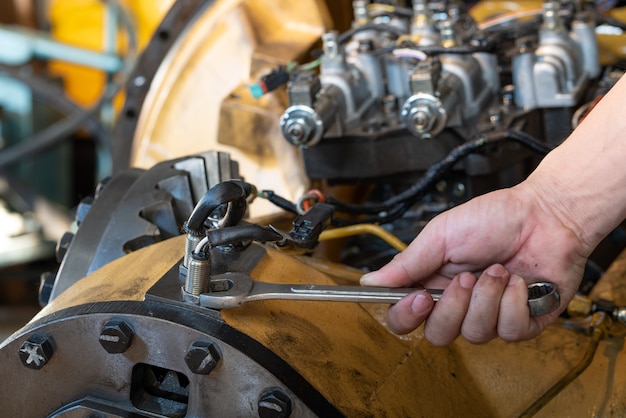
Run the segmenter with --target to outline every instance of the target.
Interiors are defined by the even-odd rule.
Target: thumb
[[[409,273],[405,268],[403,262],[399,260],[399,254],[390,262],[379,270],[368,273],[362,276],[359,283],[363,286],[378,286],[401,287],[409,287],[414,281]]]
[[[445,252],[445,240],[438,239],[438,227],[441,223],[436,219],[430,222],[405,250],[399,253],[387,264],[380,269],[364,275],[360,280],[361,285],[368,286],[409,287],[417,282],[433,274],[442,266],[443,262],[442,256]]]

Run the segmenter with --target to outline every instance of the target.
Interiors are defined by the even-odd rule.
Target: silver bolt
[[[430,112],[427,110],[429,109],[421,108],[416,109],[411,118],[411,120],[417,130],[421,132],[427,132],[432,127],[433,121]]]
[[[559,8],[558,3],[554,1],[544,1],[543,6],[543,28],[549,30],[555,31],[556,30],[562,29],[562,22],[558,14]]]
[[[331,57],[336,57],[339,53],[338,35],[337,31],[329,31],[322,35],[323,51],[325,56]]]
[[[367,24],[369,20],[369,17],[367,9],[367,5],[368,1],[360,0],[353,0],[353,11],[355,22],[359,25]]]

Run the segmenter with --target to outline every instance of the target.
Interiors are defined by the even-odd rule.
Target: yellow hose
[[[395,236],[380,226],[373,224],[357,224],[357,225],[335,228],[326,230],[321,233],[319,239],[321,241],[342,238],[367,233],[372,234],[382,239],[392,247],[400,252],[406,249],[407,245]]]

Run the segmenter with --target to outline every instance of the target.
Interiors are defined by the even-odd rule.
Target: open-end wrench
[[[212,277],[211,282],[211,292],[200,294],[199,301],[201,306],[215,309],[232,308],[248,302],[262,300],[294,300],[383,303],[394,304],[407,295],[417,290],[425,290],[430,294],[435,302],[441,298],[444,290],[436,289],[347,286],[307,284],[281,284],[255,281],[245,274],[239,273],[228,273]],[[541,316],[552,312],[560,306],[560,297],[555,285],[549,282],[538,282],[528,285],[529,295],[528,303],[531,316]]]

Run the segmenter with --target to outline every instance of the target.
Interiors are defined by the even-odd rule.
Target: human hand
[[[581,240],[579,235],[563,217],[563,212],[555,209],[524,183],[513,188],[500,190],[475,198],[434,218],[406,249],[380,270],[365,275],[361,280],[361,285],[410,287],[420,285],[426,288],[446,288],[442,297],[436,305],[427,292],[418,291],[406,297],[390,308],[387,316],[389,328],[395,333],[402,334],[410,332],[425,321],[425,337],[435,345],[448,345],[460,335],[472,343],[484,343],[498,336],[508,342],[534,338],[564,310],[579,286],[586,260],[592,249]],[[556,285],[561,295],[561,307],[553,313],[539,317],[529,317],[527,284],[541,280],[550,281]]]

